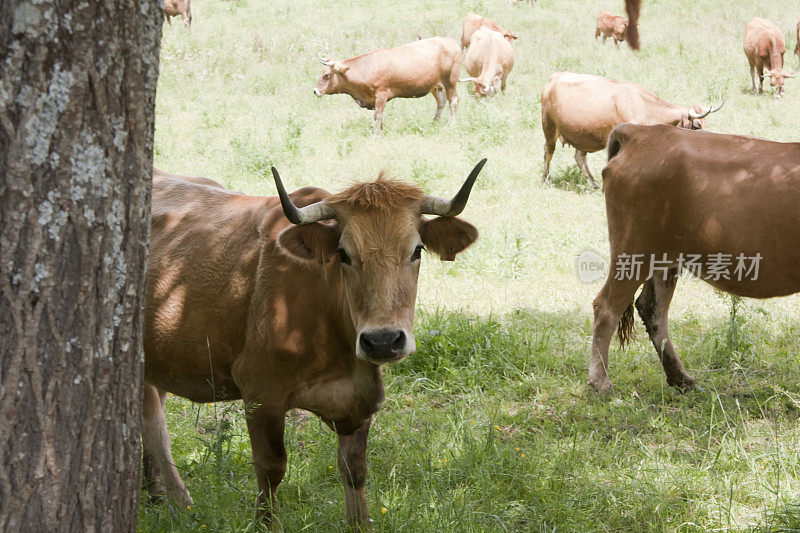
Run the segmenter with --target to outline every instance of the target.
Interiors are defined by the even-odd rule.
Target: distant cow
[[[596,21],[596,25],[595,40],[602,34],[604,44],[608,37],[612,37],[615,45],[618,49],[618,43],[625,41],[628,22],[624,17],[618,16],[605,11],[600,11]]]
[[[167,22],[171,25],[171,17],[180,15],[181,16],[186,27],[190,27],[192,19],[191,11],[190,0],[164,0],[164,11]]]
[[[795,55],[797,55],[799,60],[800,58],[800,20],[798,20],[796,31],[796,35],[797,39],[796,44],[794,51]]]
[[[790,78],[794,75],[784,70],[784,54],[786,50],[783,34],[772,22],[755,16],[746,27],[743,46],[744,50],[749,62],[753,93],[758,94],[763,91],[763,81],[766,76],[770,76],[770,85],[776,88],[774,94],[776,98],[782,97],[785,78]],[[758,85],[755,81],[758,76]]]
[[[610,132],[618,124],[627,122],[639,124],[665,124],[691,129],[701,129],[705,127],[704,118],[710,113],[718,110],[721,106],[714,108],[697,105],[690,107],[679,106],[660,99],[636,83],[616,81],[594,75],[559,72],[552,75],[542,92],[541,102],[543,131],[545,136],[543,182],[547,181],[550,163],[558,139],[576,149],[575,158],[581,170],[593,186],[597,187],[586,161],[586,154],[604,149]]]
[[[461,67],[461,52],[456,41],[447,38],[433,37],[392,48],[376,50],[341,62],[323,58],[319,59],[326,66],[314,89],[314,93],[319,97],[328,94],[349,94],[359,106],[375,111],[375,133],[380,136],[382,129],[382,117],[386,103],[393,98],[417,98],[432,93],[437,100],[437,109],[434,121],[439,119],[445,104],[449,102],[451,120],[455,120],[458,102],[457,85]]]
[[[384,398],[380,364],[400,361],[415,350],[413,322],[420,261],[423,248],[450,261],[477,239],[477,229],[455,216],[463,210],[485,159],[477,165],[452,200],[426,196],[418,187],[379,177],[376,182],[357,184],[335,195],[310,186],[288,195],[273,167],[279,197],[255,197],[223,190],[218,184],[197,184],[197,179],[159,174],[153,179],[151,235],[144,336],[145,377],[142,436],[146,479],[152,494],[166,492],[184,506],[193,502],[173,462],[164,412],[167,391],[198,403],[243,399],[259,493],[258,507],[267,521],[286,467],[284,424],[286,412],[296,407],[316,413],[339,437],[338,463],[344,484],[348,520],[365,528],[369,522],[365,494],[367,436],[372,418]]]
[[[491,19],[483,17],[471,12],[464,17],[462,27],[461,46],[462,50],[469,48],[473,34],[479,29],[484,27],[498,32],[502,35],[510,42],[518,38],[518,35],[512,31],[506,30],[495,21]]]
[[[608,164],[602,174],[608,224],[611,266],[606,283],[594,301],[593,339],[588,381],[597,391],[607,391],[612,387],[608,375],[608,348],[614,331],[618,326],[621,343],[630,338],[633,325],[633,299],[638,286],[645,285],[635,304],[664,368],[669,385],[689,388],[697,381],[687,373],[669,336],[668,310],[680,272],[687,269],[719,290],[744,297],[769,298],[800,292],[800,172],[800,143],[778,143],[750,137],[718,134],[667,127],[624,124],[613,129],[608,140]]]
[[[473,34],[464,62],[466,70],[471,77],[459,80],[473,82],[476,95],[484,96],[496,93],[498,83],[502,91],[505,91],[507,77],[514,65],[514,51],[509,41],[500,33],[483,26]]]

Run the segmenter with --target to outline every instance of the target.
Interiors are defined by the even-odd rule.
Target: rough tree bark
[[[162,17],[158,0],[0,0],[0,531],[135,531],[139,490],[143,309],[148,237],[155,98]]]

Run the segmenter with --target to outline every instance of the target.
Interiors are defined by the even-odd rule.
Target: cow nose
[[[318,88],[315,87],[313,90],[315,95],[319,97],[320,95],[321,97],[321,93]]]
[[[365,332],[362,332],[359,340],[360,346],[366,356],[375,360],[379,360],[392,359],[403,353],[406,343],[406,336],[404,330],[386,329]]]

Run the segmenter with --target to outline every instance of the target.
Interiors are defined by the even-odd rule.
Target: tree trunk
[[[162,18],[158,0],[0,0],[0,531],[135,531],[139,489],[143,314],[149,223],[155,99]]]

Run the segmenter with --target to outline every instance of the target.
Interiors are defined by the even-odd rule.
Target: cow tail
[[[629,21],[626,32],[626,39],[630,47],[635,50],[639,50],[640,46],[638,28],[638,22],[641,4],[641,0],[626,0],[626,9]]]
[[[635,327],[634,312],[634,302],[632,299],[629,305],[621,317],[618,327],[617,334],[621,348],[624,348],[628,344],[635,339],[635,332],[634,325]]]

